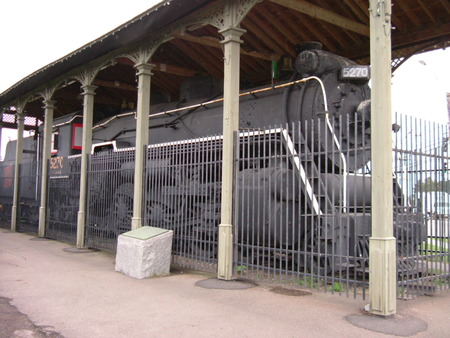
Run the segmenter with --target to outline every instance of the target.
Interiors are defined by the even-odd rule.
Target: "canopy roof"
[[[0,94],[0,107],[7,109],[21,99],[29,98],[25,110],[27,115],[43,119],[42,99],[37,95],[46,86],[53,83],[63,83],[53,96],[57,103],[56,117],[65,115],[81,109],[80,84],[73,80],[72,73],[91,62],[115,53],[114,61],[98,73],[94,82],[98,87],[96,94],[96,120],[115,114],[124,107],[132,108],[135,103],[137,90],[134,63],[127,58],[118,56],[117,52],[134,44],[146,41],[159,32],[171,27],[170,39],[159,47],[151,59],[152,63],[156,65],[152,79],[152,89],[156,96],[178,100],[180,87],[184,80],[199,74],[206,74],[219,79],[223,79],[223,54],[220,42],[222,38],[217,29],[209,24],[185,24],[192,18],[202,15],[214,15],[213,7],[222,0],[173,0],[163,2],[97,39],[31,74]],[[337,1],[313,0],[266,0],[257,4],[240,24],[247,32],[242,36],[241,77],[242,87],[262,84],[271,81],[271,62],[285,56],[296,57],[296,45],[306,41],[319,41],[324,49],[362,63],[369,63],[369,0],[341,0]],[[392,24],[395,28],[392,33],[393,70],[413,54],[446,47],[450,40],[450,6],[448,0],[393,0]],[[181,21],[180,29],[175,29]]]

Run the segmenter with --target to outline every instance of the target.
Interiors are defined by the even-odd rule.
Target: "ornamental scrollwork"
[[[157,37],[142,41],[137,45],[131,48],[125,52],[126,56],[136,64],[148,63],[153,55],[160,46],[162,44],[166,42],[172,38],[166,34],[162,34]]]
[[[262,2],[262,0],[229,0],[220,2],[215,6],[211,8],[205,13],[200,14],[196,19],[191,20],[189,26],[195,25],[202,26],[209,24],[215,27],[219,30],[222,30],[231,27],[238,27],[241,22],[250,11],[257,3]]]

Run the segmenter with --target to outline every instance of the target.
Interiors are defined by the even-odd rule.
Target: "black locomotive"
[[[367,259],[370,230],[370,176],[362,176],[357,173],[370,162],[370,109],[369,68],[357,65],[349,60],[318,49],[308,49],[300,52],[295,62],[295,69],[285,82],[291,84],[252,89],[242,94],[240,101],[240,127],[242,135],[253,142],[251,147],[238,146],[238,157],[243,158],[237,167],[237,207],[239,214],[242,240],[252,244],[256,243],[291,248],[303,241],[309,245],[302,252],[328,251],[337,256],[350,255]],[[202,167],[190,168],[190,175],[177,175],[173,172],[164,172],[167,164],[174,161],[175,154],[169,150],[160,158],[147,157],[147,168],[153,168],[147,176],[148,194],[145,216],[152,224],[176,228],[181,213],[190,214],[192,229],[214,240],[216,233],[204,229],[205,217],[217,225],[219,220],[217,202],[221,180],[220,171],[208,175],[202,174]],[[200,138],[220,134],[222,129],[221,83],[206,76],[196,76],[182,84],[179,101],[153,104],[151,110],[149,141],[151,145],[186,140],[184,152],[191,151],[194,156],[212,157],[210,146],[201,148],[203,144],[220,141]],[[135,145],[135,114],[131,112],[119,114],[95,125],[93,133],[93,152],[98,158]],[[120,185],[104,189],[108,182],[94,180],[90,182],[91,197],[97,188],[104,193],[97,201],[110,198],[113,202],[110,209],[96,215],[96,227],[109,217],[123,218],[125,224],[129,220],[133,178],[130,170],[128,176]],[[411,212],[394,180],[395,234],[399,241],[408,242],[415,249],[425,238],[425,227],[420,214]],[[59,139],[54,141],[54,153],[49,172],[60,173],[71,169],[61,164],[67,157],[78,153],[77,136],[82,118],[72,114],[55,122]],[[12,141],[0,169],[2,186],[0,195],[3,214],[9,213],[12,201],[11,175],[14,145]],[[37,217],[37,193],[39,185],[36,179],[20,187],[30,192],[28,213],[19,217]],[[23,163],[32,166],[31,172],[36,171],[40,150],[35,138],[27,141],[27,148],[36,152],[24,158]],[[279,128],[270,133],[257,132],[263,128],[294,125],[298,127],[299,133],[295,136],[290,134],[289,128]],[[317,264],[327,272],[340,267],[338,260],[326,260]],[[125,160],[121,163],[111,162],[111,167],[129,169],[134,167],[133,162]],[[267,155],[274,149],[280,149],[280,143],[283,149],[277,160],[267,160]],[[339,232],[337,225],[347,223],[347,239]],[[271,208],[261,208],[255,204],[271,199]],[[185,208],[186,191],[189,191],[189,212]],[[157,187],[151,187],[157,174],[160,179]],[[72,190],[68,195],[74,196],[71,200],[76,201],[77,195]],[[352,193],[342,195],[343,187]],[[220,144],[215,151],[220,159]],[[125,226],[116,232],[127,230]],[[313,261],[307,257],[304,262]]]

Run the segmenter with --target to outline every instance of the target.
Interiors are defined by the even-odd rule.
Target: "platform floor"
[[[190,271],[174,270],[169,277],[137,280],[114,271],[114,255],[98,251],[76,253],[64,250],[69,245],[51,240],[40,240],[33,236],[0,229],[0,295],[37,326],[65,337],[261,337],[385,337],[393,334],[418,337],[450,337],[450,292],[446,291],[433,296],[398,302],[398,314],[393,318],[375,321],[363,311],[366,301],[317,292],[308,295],[292,292],[272,292],[272,286],[263,284],[248,288],[215,289],[201,287],[199,282],[213,276]],[[23,332],[30,328],[14,328],[13,337],[23,337]],[[407,331],[407,327],[411,328],[411,320],[419,324],[418,333]],[[0,322],[8,327],[8,316],[1,315]],[[391,331],[380,333],[392,326]]]

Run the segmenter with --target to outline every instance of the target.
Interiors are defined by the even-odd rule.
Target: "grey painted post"
[[[370,240],[370,276],[369,281],[370,303],[371,313],[386,316],[396,314],[396,240],[393,236],[392,167],[392,137],[391,126],[392,122],[391,99],[391,0],[380,1],[370,0],[370,36],[372,79],[371,124],[372,136],[372,236]]]
[[[87,194],[87,172],[88,156],[92,147],[92,134],[93,120],[94,98],[96,86],[90,85],[85,85],[81,87],[83,90],[83,121],[82,144],[80,180],[80,188],[79,209],[77,217],[77,247],[80,248],[84,247],[85,229],[86,202]]]
[[[224,46],[224,102],[223,125],[223,144],[222,167],[222,184],[221,207],[221,222],[219,226],[218,261],[218,278],[228,280],[232,278],[233,270],[233,261],[232,257],[233,247],[232,222],[233,198],[233,175],[234,163],[233,152],[234,148],[233,143],[233,133],[239,129],[239,115],[240,51],[241,37],[245,30],[231,26],[220,31],[224,38],[222,42]]]
[[[44,237],[45,233],[46,216],[47,192],[47,183],[48,161],[51,156],[51,142],[52,134],[53,116],[56,102],[51,100],[44,100],[45,118],[43,147],[42,160],[41,183],[41,203],[39,211],[39,220],[38,237]]]
[[[14,185],[13,202],[11,220],[11,230],[16,232],[17,225],[19,196],[20,172],[20,166],[22,162],[23,146],[24,117],[22,108],[17,108],[17,133],[16,152],[15,156],[16,160],[14,174]]]
[[[140,63],[135,65],[137,71],[138,81],[137,113],[136,130],[135,164],[134,183],[133,215],[132,220],[132,229],[136,229],[142,226],[142,215],[143,179],[145,149],[148,144],[149,130],[150,98],[151,76],[154,65],[146,63]]]

